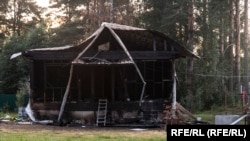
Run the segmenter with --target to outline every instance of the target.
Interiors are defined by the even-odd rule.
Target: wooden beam
[[[35,85],[34,80],[34,61],[31,60],[30,63],[30,84],[29,88],[30,86],[29,93],[29,101],[31,105],[33,104],[34,100],[34,83]]]
[[[81,75],[79,73],[79,68],[80,67],[76,66],[76,71],[77,75],[76,73],[77,77],[77,98],[78,102],[82,100],[82,88],[81,79]]]
[[[71,82],[73,74],[73,67],[74,67],[72,63],[71,65],[69,77],[68,83],[66,89],[65,93],[64,94],[64,95],[60,109],[57,122],[59,123],[61,120],[62,115],[64,111],[65,106],[68,96],[70,90]]]
[[[43,98],[45,104],[46,102],[46,93],[47,85],[46,87],[47,81],[47,67],[45,62],[44,61],[43,67],[44,71],[43,76],[44,77],[43,88],[44,92],[43,90],[43,97],[44,99]]]
[[[35,60],[73,60],[78,53],[79,52],[64,52],[56,51],[58,52],[53,51],[55,52],[48,51],[45,51],[41,52],[30,52],[26,55],[25,56],[29,58],[31,58]]]
[[[145,59],[169,59],[183,57],[176,51],[129,51],[129,52],[134,60]],[[65,53],[59,52],[42,52],[38,53],[32,53],[32,55],[30,57],[35,60],[71,60],[74,58],[75,54],[76,53],[69,52]],[[95,57],[100,58],[104,58],[108,60],[117,60],[121,59],[128,58],[125,52],[123,51],[107,51],[105,52],[101,52]],[[88,51],[84,53],[81,58],[89,59],[94,57],[93,56],[98,52],[96,51]]]
[[[150,60],[155,59],[169,59],[174,58],[180,55],[176,53],[178,52],[161,51],[130,51],[131,57],[135,60],[142,59],[146,59]],[[107,60],[116,60],[128,58],[126,55],[127,54],[123,51],[107,51],[109,52],[104,52],[98,53],[100,54],[95,57],[100,58],[105,58]],[[83,55],[82,59],[83,58],[87,59],[91,57],[92,58],[96,52],[87,52]]]
[[[113,65],[112,67],[111,70],[112,68],[111,73],[111,84],[112,98],[112,102],[116,101],[115,100],[115,69]]]
[[[176,110],[176,84],[177,86],[176,82],[176,78],[177,76],[176,77],[175,63],[173,59],[173,66],[172,64],[173,68],[172,74],[173,76],[172,75],[173,78],[173,82],[172,95],[173,93],[172,100],[172,110],[171,108],[172,112],[172,118],[175,118],[176,116],[176,112],[175,114]]]
[[[95,73],[93,68],[90,69],[92,69],[91,74],[91,98],[94,99],[95,97],[95,77],[94,73]]]
[[[156,39],[154,35],[153,37],[153,51],[156,51],[156,47],[157,49],[156,44]]]

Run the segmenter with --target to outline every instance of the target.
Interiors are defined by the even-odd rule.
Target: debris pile
[[[0,117],[0,122],[11,122],[15,120],[15,118],[14,118],[8,114],[3,115],[5,116]]]
[[[24,107],[20,107],[18,108],[18,112],[17,116],[12,114],[6,114],[3,116],[1,117],[0,115],[0,122],[9,123],[24,124],[32,124],[32,121],[31,123],[30,119],[27,114]]]
[[[176,103],[176,108],[174,116],[173,115],[172,111],[172,107],[170,103],[166,103],[164,107],[165,107],[163,112],[165,116],[165,121],[166,125],[178,124],[182,125],[186,125],[203,124],[209,124],[209,123],[205,121],[201,121],[201,118],[195,116],[190,112],[186,109],[180,104],[177,101]]]

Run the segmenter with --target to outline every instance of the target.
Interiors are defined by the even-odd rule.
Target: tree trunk
[[[194,101],[193,96],[192,84],[193,64],[193,60],[192,58],[188,58],[187,61],[187,79],[186,83],[187,87],[187,104],[189,109],[192,110],[193,108],[193,99]],[[187,40],[189,50],[192,51],[193,51],[193,26],[194,22],[193,11],[193,0],[190,0],[188,4],[188,32],[187,30],[188,34],[188,42]]]
[[[208,11],[207,6],[208,8],[208,4],[207,0],[204,0],[203,3],[203,13],[202,17],[203,21],[202,19],[203,23],[202,21],[203,30],[202,35],[203,33],[202,37],[205,39],[209,38],[208,37],[208,33],[207,35],[208,29]],[[207,40],[203,40],[202,42],[202,46],[203,50],[202,55],[206,54],[206,53],[208,49],[208,45],[207,41],[208,42]]]
[[[221,18],[220,21],[220,30],[219,32],[220,36],[219,40],[220,38],[220,62],[224,62],[222,63],[220,63],[220,69],[223,75],[225,75],[224,67],[225,63],[224,64],[225,56],[225,50],[226,52],[225,43],[225,36],[224,27],[225,25],[224,18]],[[224,97],[224,108],[227,109],[227,90],[225,84],[225,78],[223,77],[221,77],[221,81],[222,89],[223,90],[222,93]]]
[[[102,1],[99,1],[98,10],[99,8],[98,19],[99,19],[98,22],[99,27],[102,23],[102,22],[106,21],[105,18],[106,20],[105,16],[106,17],[105,9],[105,5],[104,1],[100,0]]]
[[[249,90],[248,81],[249,81],[248,74],[248,57],[249,59],[248,54],[248,0],[245,0],[245,2],[244,7],[245,5],[244,11],[245,9],[244,16],[244,77],[245,75],[244,83],[246,94],[249,94]]]
[[[113,0],[110,0],[110,23],[113,23]]]
[[[235,58],[236,62],[236,76],[237,80],[236,85],[237,85],[236,94],[240,94],[241,92],[241,82],[240,71],[241,67],[240,60],[241,62],[240,57],[240,13],[239,0],[235,0],[236,15],[235,15],[236,17],[235,18],[236,22],[235,20],[236,26],[236,34],[235,32],[236,45],[235,56],[236,54]]]
[[[233,1],[235,0],[230,0],[230,22],[229,37],[229,46],[228,44],[229,52],[230,67],[230,71],[229,74],[230,72],[229,76],[230,74],[229,81],[229,90],[232,94],[234,90],[233,86],[234,82],[234,66],[233,68],[234,64],[234,53],[233,55],[235,45],[234,40],[234,32],[235,34],[234,29],[234,5]]]
[[[224,25],[225,27],[224,23],[224,19],[222,17],[220,20],[220,26],[221,24],[219,33],[220,39],[219,37],[220,43],[220,52],[221,60],[223,60],[224,56],[225,49],[224,44]]]

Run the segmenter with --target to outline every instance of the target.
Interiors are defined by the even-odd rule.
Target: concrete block
[[[215,118],[215,125],[229,125],[239,118],[241,116],[237,115],[216,115]]]

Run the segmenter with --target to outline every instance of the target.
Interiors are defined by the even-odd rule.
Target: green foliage
[[[77,22],[72,22],[66,23],[60,26],[59,28],[51,29],[49,44],[51,46],[59,46],[75,44],[81,40],[83,39],[84,33],[84,28],[79,21]]]
[[[192,78],[192,95],[187,95],[186,78],[186,74],[187,64],[186,60],[179,60],[176,67],[179,81],[178,90],[178,100],[191,111],[208,110],[215,106],[232,105],[238,103],[235,99],[235,93],[228,90],[229,81],[230,71],[229,50],[227,45],[227,41],[229,25],[229,8],[230,10],[229,2],[226,0],[218,1],[212,0],[210,1],[194,1],[194,30],[193,35],[194,51],[202,58],[194,60],[194,64]],[[169,36],[187,46],[188,32],[187,34],[188,16],[188,1],[176,0],[171,0],[167,1],[161,0],[146,0],[146,8],[150,9],[143,14],[141,18],[147,27],[165,32]],[[226,50],[222,53],[220,52],[222,47]],[[223,41],[225,46],[221,46]]]
[[[2,110],[2,113],[9,113],[10,111],[10,107],[8,103],[4,103],[4,104],[1,110]]]
[[[21,81],[20,87],[16,93],[16,106],[18,107],[22,107],[26,105],[24,105],[25,103],[25,95],[28,95],[29,93],[29,84],[27,80],[25,82]]]
[[[22,75],[24,75],[25,71],[22,67],[21,69],[16,62],[12,62],[10,59],[11,54],[17,52],[21,50],[22,46],[22,39],[15,35],[13,35],[10,39],[5,45],[1,53],[0,60],[0,80],[2,81],[0,84],[0,92],[5,93],[15,93],[17,88],[18,88],[18,83],[14,83],[17,82],[19,80]]]
[[[3,0],[5,1],[1,1],[0,7],[3,7],[3,9],[0,9],[0,17],[2,17],[1,19],[0,28],[4,35],[6,36],[10,36],[15,33],[16,34],[19,36],[24,35],[27,29],[36,24],[37,22],[41,20],[41,16],[40,16],[42,9],[35,4],[34,0],[24,0],[20,1],[16,0],[7,0],[9,1]],[[32,20],[27,20],[27,17],[32,18]],[[7,14],[8,16],[8,17],[6,16]]]
[[[2,51],[0,55],[0,80],[2,81],[0,84],[0,92],[4,93],[15,94],[20,87],[20,82],[24,82],[29,74],[29,61],[22,58],[19,58],[15,60],[10,60],[11,55],[15,53],[24,51],[27,49],[34,48],[38,48],[45,47],[47,42],[47,35],[44,29],[44,27],[40,26],[36,27],[38,28],[34,28],[25,36],[18,36],[15,34],[9,38],[9,39],[4,45]]]
[[[48,47],[49,34],[48,33],[46,30],[46,25],[43,23],[39,23],[41,24],[37,24],[34,28],[33,26],[28,33],[24,36],[23,44],[23,48],[22,49],[24,50],[38,48]]]
[[[171,0],[167,1],[163,0],[156,0],[158,1],[152,0],[147,0],[146,3],[146,8],[151,10],[145,12],[141,17],[147,28],[158,30],[164,32],[171,37],[176,40],[182,41],[186,40],[183,37],[183,31],[179,32],[176,30],[180,29],[184,30],[184,27],[188,26],[187,25],[187,2],[189,1],[177,0]]]
[[[71,22],[74,18],[78,18],[82,16],[79,8],[84,5],[87,1],[88,0],[51,0],[51,1],[53,4],[49,7],[53,8],[57,8],[60,12],[64,13],[65,16],[60,17],[65,21],[65,23]]]

